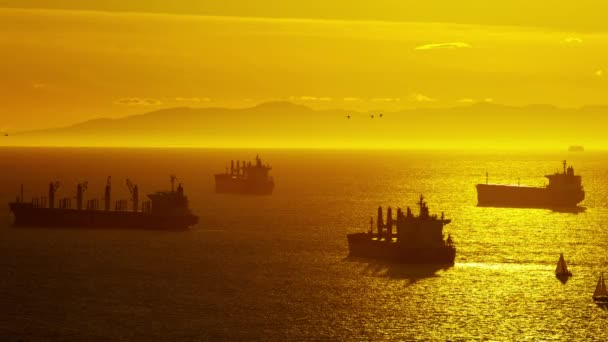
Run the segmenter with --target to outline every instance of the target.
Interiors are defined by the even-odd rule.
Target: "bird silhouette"
[[[347,117],[346,115],[347,119],[348,119],[352,118],[351,117],[349,114]]]
[[[374,116],[374,115],[370,115],[370,116],[373,120]]]
[[[383,114],[379,114],[379,117],[382,118],[383,116]]]

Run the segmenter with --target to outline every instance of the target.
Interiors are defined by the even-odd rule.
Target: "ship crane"
[[[51,188],[55,193],[61,186],[61,182],[57,181],[51,183]]]
[[[84,193],[88,188],[88,182],[84,181],[86,182],[80,183],[77,186],[76,201],[77,199],[77,208],[78,210],[82,210],[83,197]]]
[[[136,212],[138,211],[139,203],[139,195],[138,186],[133,184],[130,179],[127,179],[126,182],[127,188],[128,188],[132,198],[133,204],[133,211]]]
[[[108,176],[107,179],[104,196],[103,201],[104,199],[104,208],[107,212],[108,211],[110,210],[111,196],[111,176]]]
[[[131,194],[133,193],[135,186],[130,179],[126,179],[126,184],[128,189]]]
[[[175,174],[171,174],[170,176],[171,184],[171,192],[174,192],[174,186],[177,179],[177,176]]]
[[[60,188],[61,184],[59,181],[54,181],[56,182],[51,182],[49,185],[49,208],[53,209],[55,204],[55,195],[58,189]]]
[[[83,192],[85,192],[88,188],[88,182],[86,181],[84,182],[79,184],[82,188]]]

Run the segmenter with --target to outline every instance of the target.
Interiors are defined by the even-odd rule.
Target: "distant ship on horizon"
[[[50,182],[48,197],[33,198],[31,202],[25,202],[23,196],[23,185],[21,189],[21,195],[17,197],[16,201],[9,203],[10,210],[14,215],[14,227],[24,227],[99,228],[133,228],[146,229],[181,230],[198,223],[198,217],[193,215],[188,205],[188,199],[184,194],[182,183],[174,190],[175,176],[171,176],[172,186],[171,191],[159,191],[148,195],[149,201],[140,202],[138,186],[127,180],[127,185],[131,194],[130,200],[119,200],[115,202],[114,209],[111,208],[111,177],[108,177],[103,198],[103,209],[99,208],[100,201],[96,199],[87,200],[85,207],[84,194],[88,187],[86,182],[78,184],[76,188],[76,208],[72,208],[71,197],[62,198],[56,203],[56,194],[60,186],[59,182]]]
[[[261,158],[257,155],[254,163],[242,161],[233,162],[234,160],[231,161],[230,168],[226,167],[226,172],[215,175],[215,189],[216,193],[249,194],[269,195],[273,192],[275,185],[273,177],[269,176],[269,171],[273,169],[267,164],[263,164]]]
[[[584,146],[578,145],[573,145],[568,148],[569,153],[570,152],[583,152],[585,151]]]
[[[549,184],[543,187],[537,187],[516,185],[488,184],[488,176],[486,173],[486,184],[476,184],[479,206],[517,207],[546,208],[575,207],[585,199],[585,193],[580,175],[575,175],[573,166],[567,167],[567,162],[563,160],[563,173],[556,172],[555,174],[544,176],[549,179]]]

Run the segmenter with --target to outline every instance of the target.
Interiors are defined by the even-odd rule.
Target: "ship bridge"
[[[158,192],[148,195],[151,201],[151,206],[150,213],[156,215],[171,215],[178,216],[191,214],[188,205],[188,198],[184,194],[183,186],[180,183],[176,191],[168,191]]]
[[[573,189],[583,189],[582,183],[582,179],[580,175],[575,175],[573,166],[567,166],[567,161],[563,161],[563,173],[557,172],[551,175],[544,176],[549,179],[549,184],[546,188],[551,188],[564,189],[568,188]]]

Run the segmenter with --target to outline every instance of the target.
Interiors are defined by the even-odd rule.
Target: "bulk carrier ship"
[[[376,224],[377,232],[373,232],[373,217],[370,221],[370,230],[365,233],[347,234],[350,256],[381,259],[411,264],[454,264],[456,248],[450,235],[445,239],[442,228],[452,220],[445,219],[443,213],[440,218],[435,215],[430,215],[428,207],[422,195],[419,202],[420,214],[416,217],[408,206],[406,213],[398,209],[395,221],[390,206],[387,211],[386,223],[384,223],[382,207],[378,207],[378,216]],[[392,231],[394,226],[397,231]]]
[[[488,184],[488,176],[486,173],[486,184],[477,184],[478,206],[484,206],[526,207],[539,208],[576,207],[578,203],[582,202],[586,196],[582,184],[582,179],[580,175],[575,175],[573,166],[567,166],[567,162],[563,160],[563,172],[544,176],[549,179],[549,184],[543,187],[538,187],[514,185]]]
[[[234,160],[232,161],[229,170],[227,166],[225,173],[215,174],[215,189],[217,193],[250,194],[267,195],[272,194],[275,185],[274,180],[268,173],[272,168],[268,165],[263,164],[259,156],[256,156],[255,164],[237,161],[235,166]]]
[[[50,182],[49,187],[48,197],[33,198],[31,202],[25,202],[23,195],[23,185],[21,189],[21,196],[17,197],[16,201],[9,203],[10,210],[14,215],[14,226],[66,227],[81,228],[129,228],[152,229],[181,230],[198,223],[198,217],[192,214],[188,205],[188,199],[184,194],[182,183],[174,191],[175,176],[171,176],[172,191],[161,191],[147,195],[150,200],[139,203],[139,188],[128,179],[126,183],[131,195],[131,200],[117,200],[112,210],[111,205],[111,197],[112,191],[111,178],[108,177],[103,200],[104,205],[103,210],[99,208],[100,201],[96,199],[87,200],[85,207],[84,194],[88,187],[86,182],[78,184],[76,188],[76,208],[72,208],[71,197],[59,199],[56,204],[56,195],[60,186],[60,182]]]

